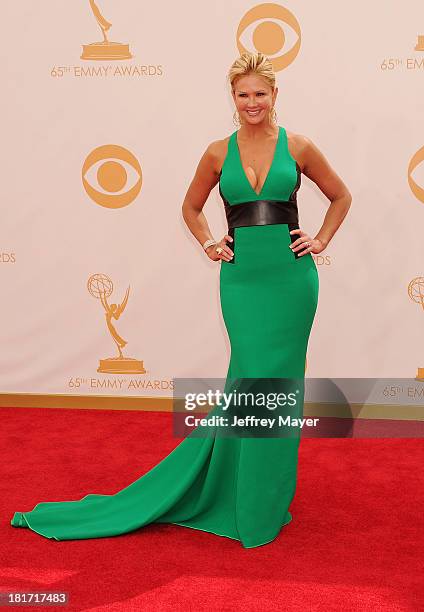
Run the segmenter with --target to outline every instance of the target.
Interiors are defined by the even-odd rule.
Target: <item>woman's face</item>
[[[240,77],[235,81],[233,97],[236,108],[239,114],[241,123],[256,124],[269,121],[269,114],[275,103],[278,90],[277,86],[273,93],[271,88],[264,79],[255,74],[250,74],[245,76]]]

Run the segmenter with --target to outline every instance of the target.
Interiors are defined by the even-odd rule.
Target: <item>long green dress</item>
[[[299,437],[263,437],[235,435],[219,435],[217,427],[208,426],[208,435],[198,436],[195,430],[153,468],[123,489],[112,495],[90,494],[76,501],[40,502],[29,512],[15,512],[11,526],[29,528],[42,536],[57,540],[69,540],[108,537],[130,532],[152,523],[170,523],[205,531],[237,540],[246,548],[257,547],[273,540],[292,518],[289,507],[295,493]],[[305,372],[306,349],[317,305],[319,284],[316,266],[310,254],[295,257],[289,246],[299,235],[289,235],[289,224],[278,224],[235,227],[234,244],[235,262],[220,262],[220,293],[222,312],[231,345],[231,355],[226,380],[291,377],[303,379]],[[263,199],[287,201],[299,189],[301,169],[288,150],[286,130],[280,127],[272,165],[261,191],[258,195],[249,182],[242,166],[236,132],[230,136],[227,153],[220,176],[220,192],[231,205]]]

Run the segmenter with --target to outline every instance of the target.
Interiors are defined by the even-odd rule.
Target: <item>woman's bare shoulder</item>
[[[213,163],[216,174],[220,173],[222,167],[227,153],[230,136],[228,136],[218,140],[213,141],[208,145],[207,150],[210,157]]]
[[[309,144],[309,139],[304,135],[286,130],[289,150],[292,156],[298,163],[303,172],[305,165],[305,153]]]

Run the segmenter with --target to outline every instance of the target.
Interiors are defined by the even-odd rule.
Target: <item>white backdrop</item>
[[[81,59],[83,46],[103,39],[89,2],[46,1],[40,4],[28,1],[3,6],[3,37],[2,154],[3,194],[1,199],[0,268],[2,299],[0,371],[0,392],[171,397],[173,377],[225,377],[230,348],[219,304],[219,264],[209,260],[185,225],[181,215],[181,204],[198,162],[209,143],[233,133],[233,106],[226,79],[228,68],[241,51],[236,32],[244,15],[257,5],[241,1],[159,3],[98,0],[97,9],[112,25],[107,34],[109,41],[117,41],[120,54],[128,46],[131,59]],[[354,198],[347,217],[322,256],[314,256],[320,276],[319,304],[309,343],[307,377],[413,377],[424,364],[424,311],[420,303],[418,282],[414,286],[415,301],[408,296],[408,283],[424,275],[423,244],[424,194],[407,180],[410,161],[424,146],[423,80],[424,70],[424,6],[421,0],[341,3],[326,0],[316,3],[293,0],[271,6],[271,14],[262,18],[262,32],[276,23],[285,33],[284,45],[274,57],[289,53],[299,36],[276,17],[281,6],[298,21],[301,35],[299,53],[277,75],[279,91],[276,106],[279,124],[314,141],[349,188]],[[145,373],[98,373],[99,362],[118,355],[101,302],[90,294],[86,283],[95,274],[105,274],[114,285],[108,304],[121,304],[129,287],[128,303],[113,327],[128,342],[122,352],[144,366]],[[320,227],[329,201],[304,175],[298,197],[301,227],[313,236]],[[88,178],[103,181],[97,191],[108,196],[109,208],[84,188],[82,173],[86,158],[104,144],[123,148],[125,160],[101,164]],[[216,186],[203,209],[215,237],[220,238],[226,230],[224,209]],[[424,166],[420,161],[411,173],[411,180],[424,187]],[[138,183],[140,192],[125,206],[119,197]],[[254,37],[242,39],[246,49],[268,51],[256,46]]]

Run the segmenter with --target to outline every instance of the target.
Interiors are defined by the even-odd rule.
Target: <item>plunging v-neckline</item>
[[[271,163],[268,172],[261,188],[258,193],[252,186],[247,176],[244,168],[242,163],[240,151],[237,137],[238,131],[235,132],[235,140],[238,157],[238,159],[242,173],[248,185],[251,190],[257,197],[261,196],[273,167],[280,139],[281,133],[281,128],[282,127],[278,126],[278,134],[273,155]]]

